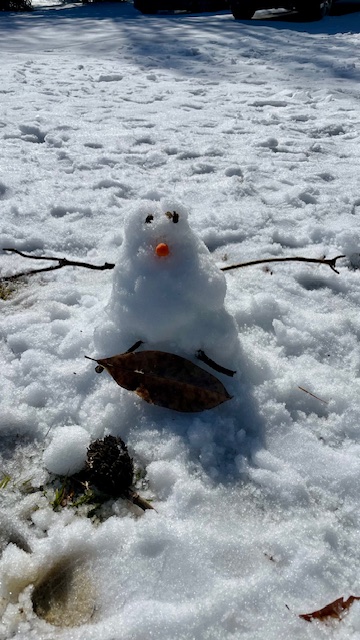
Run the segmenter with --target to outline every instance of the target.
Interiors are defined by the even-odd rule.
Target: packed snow
[[[0,249],[13,248],[31,255],[57,257],[99,265],[115,263],[113,271],[66,267],[17,280],[9,296],[1,292],[0,346],[3,365],[0,405],[0,638],[24,640],[209,640],[354,639],[360,636],[360,602],[355,601],[342,620],[308,622],[300,617],[348,595],[360,596],[360,315],[360,206],[359,83],[360,5],[339,1],[335,15],[318,22],[300,23],[295,14],[258,13],[253,21],[236,22],[230,13],[141,15],[130,3],[40,5],[31,14],[0,14],[1,96]],[[139,350],[154,349],[181,355],[217,376],[233,398],[213,409],[195,413],[181,413],[150,404],[115,383],[106,372],[98,376],[91,361],[124,352],[141,339]],[[68,476],[82,469],[89,443],[110,434],[124,439],[138,470],[136,488],[155,508],[144,511],[120,498],[108,503],[102,518],[91,517],[86,506],[54,505],[56,474]],[[59,566],[71,567],[71,611],[55,602],[56,616],[45,620],[34,595],[47,571],[57,572]],[[1,251],[1,276],[55,264]],[[223,267],[258,259],[290,257],[331,258],[341,255],[334,272],[327,264],[296,262],[270,263],[223,271]],[[199,349],[221,366],[237,371],[231,378],[195,358]],[[165,256],[156,254],[159,242],[169,247]]]

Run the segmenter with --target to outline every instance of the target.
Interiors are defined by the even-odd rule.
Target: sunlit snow
[[[80,267],[66,267],[20,280],[9,298],[0,300],[0,347],[3,367],[0,402],[0,638],[24,640],[295,640],[327,638],[354,640],[360,635],[360,603],[355,601],[342,621],[308,623],[298,615],[314,611],[342,596],[360,596],[360,316],[359,63],[360,5],[340,1],[334,15],[319,22],[302,23],[292,14],[259,14],[252,21],[236,22],[230,13],[141,15],[131,4],[40,4],[29,14],[0,14],[0,248],[13,248],[37,256],[55,256],[98,265],[115,263],[115,270],[94,271]],[[119,386],[105,373],[97,375],[90,360],[122,353],[140,339],[140,349],[160,349],[181,355],[211,371],[196,359],[197,349],[237,374],[232,378],[213,371],[233,397],[216,408],[191,415],[148,404]],[[82,466],[89,442],[109,434],[122,437],[142,474],[137,487],[155,508],[144,512],[120,499],[108,505],[109,513],[101,520],[87,518],[85,507],[52,508],[51,474],[70,475]],[[54,625],[37,615],[33,605],[34,585],[62,565],[74,570],[73,592],[85,614]],[[296,262],[262,264],[224,272],[222,267],[258,259],[287,257],[330,258],[341,255],[334,271],[325,265]],[[1,251],[1,276],[50,265]],[[159,241],[169,246],[168,256],[155,255]],[[177,223],[165,213],[178,212]]]

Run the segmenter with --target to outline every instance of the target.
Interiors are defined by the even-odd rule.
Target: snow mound
[[[85,462],[87,449],[90,443],[90,435],[86,430],[77,425],[74,425],[57,428],[53,434],[53,438],[51,442],[44,452],[43,458],[46,468],[52,473],[60,475],[70,475],[79,472],[83,467]]]

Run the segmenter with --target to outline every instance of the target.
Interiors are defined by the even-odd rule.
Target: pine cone
[[[129,454],[126,446],[122,439],[109,435],[103,439],[99,439],[93,442],[89,447],[87,453],[87,458],[85,471],[89,479],[99,490],[112,496],[122,496],[128,494],[130,488],[133,482],[133,476],[134,472],[133,461]]]

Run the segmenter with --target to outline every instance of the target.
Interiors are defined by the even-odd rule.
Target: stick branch
[[[94,265],[89,263],[70,260],[66,258],[62,258],[50,256],[34,256],[20,251],[14,248],[4,248],[3,251],[16,254],[22,257],[37,260],[47,260],[57,262],[57,264],[51,266],[38,269],[29,270],[18,273],[11,276],[6,276],[0,277],[0,282],[9,281],[14,280],[18,278],[35,274],[57,270],[67,266],[77,266],[95,270],[103,270],[112,269],[116,266],[110,263],[106,263],[102,265]]]
[[[89,263],[51,256],[36,256],[28,254],[14,248],[3,248],[3,251],[16,254],[22,257],[37,260],[46,260],[58,263],[50,266],[37,269],[28,270],[9,276],[0,277],[0,282],[11,281],[21,277],[29,276],[34,274],[48,272],[60,269],[67,266],[81,267],[96,270],[107,270],[115,268],[115,264],[105,262],[103,265],[96,265]],[[267,263],[282,262],[293,262],[293,261],[327,265],[336,273],[339,274],[339,272],[336,268],[336,261],[347,256],[339,255],[331,259],[321,258],[322,259],[302,257],[301,256],[293,257],[284,257],[259,259],[222,267],[221,270],[224,271]]]
[[[339,272],[336,268],[336,264],[337,260],[347,257],[344,255],[339,255],[331,259],[324,258],[320,259],[303,257],[292,257],[274,258],[260,259],[232,265],[227,266],[221,268],[222,271],[226,271],[234,269],[266,263],[277,262],[287,262],[294,261],[311,263],[322,264],[329,266],[335,273],[339,274]]]

